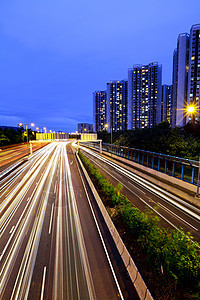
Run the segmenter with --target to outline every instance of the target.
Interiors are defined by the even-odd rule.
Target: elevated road
[[[195,240],[200,241],[200,209],[192,205],[180,198],[159,187],[147,180],[135,174],[131,170],[131,168],[126,166],[111,158],[109,158],[99,154],[91,149],[80,146],[82,152],[96,167],[100,169],[103,174],[115,185],[119,182],[123,185],[123,192],[133,204],[136,207],[143,211],[147,209],[151,210],[160,217],[163,226],[173,228],[177,230],[191,233]]]

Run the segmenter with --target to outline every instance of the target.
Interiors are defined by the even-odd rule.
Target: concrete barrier
[[[94,186],[89,176],[78,155],[77,156],[78,160],[88,183],[95,199],[103,216],[109,230],[118,250],[133,284],[137,292],[140,299],[143,300],[153,300],[153,298],[145,283],[140,274],[132,258],[127,249],[120,236],[109,215],[105,207]]]

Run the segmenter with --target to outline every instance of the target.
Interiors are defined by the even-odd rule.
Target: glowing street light
[[[187,111],[189,114],[193,114],[197,111],[196,110],[195,106],[191,105],[187,107]]]
[[[197,104],[191,104],[187,106],[186,109],[187,113],[191,116],[192,122],[193,126],[194,124],[194,117],[197,113],[198,112],[198,108]],[[197,197],[199,196],[199,192],[200,178],[200,154],[199,157],[199,165],[198,172],[197,187],[197,191],[196,195]]]
[[[33,123],[29,124],[25,124],[19,123],[18,126],[22,127],[24,124],[26,126],[26,130],[27,140],[27,151],[28,149],[28,125],[32,125],[30,126],[33,127],[36,125]]]
[[[112,156],[112,126],[110,127],[111,133],[111,158]],[[110,125],[106,124],[104,126],[106,130],[107,130],[107,129],[109,126]]]

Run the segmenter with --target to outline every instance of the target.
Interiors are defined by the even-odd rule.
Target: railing
[[[102,146],[102,150],[109,153],[119,156],[139,164],[166,174],[184,181],[189,182],[192,184],[197,185],[199,168],[199,162],[193,160],[162,154],[143,150],[139,149],[120,146],[103,143]],[[83,145],[95,148],[99,150],[99,143],[92,142],[88,142]]]

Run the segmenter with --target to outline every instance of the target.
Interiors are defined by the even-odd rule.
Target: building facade
[[[127,113],[128,91],[128,81],[124,80],[120,80],[122,81],[110,81],[107,85],[107,119],[108,129],[107,127],[108,132],[113,131],[123,131],[127,129]]]
[[[199,111],[200,99],[200,24],[196,24],[191,27],[190,34],[189,55],[189,62],[188,83],[188,93],[187,98],[189,106],[190,105],[194,105],[196,109],[196,112],[194,116],[194,121],[200,121]],[[191,115],[190,118],[188,119],[191,119]]]
[[[147,65],[135,65],[130,69],[128,71],[128,129],[132,129],[153,128],[157,124],[161,122],[161,109],[162,87],[162,66],[157,63],[151,63]]]
[[[172,102],[171,104],[172,96],[172,85],[168,85],[164,84],[163,86],[162,84],[162,93],[161,110],[161,121],[167,121],[171,126],[172,122]]]
[[[93,128],[95,132],[105,130],[105,124],[107,124],[107,92],[105,91],[95,91],[93,94]]]
[[[177,49],[175,49],[173,59],[173,83],[172,81],[173,89],[172,112],[172,127],[177,126],[184,126],[186,123],[186,117],[185,108],[187,105],[188,74],[189,52],[189,36],[187,33],[183,33],[178,36],[177,45]]]
[[[78,133],[92,133],[93,131],[93,124],[85,123],[78,123]]]

